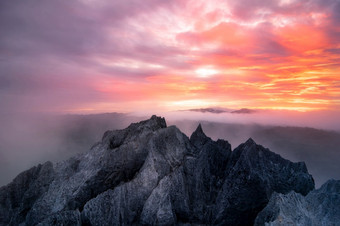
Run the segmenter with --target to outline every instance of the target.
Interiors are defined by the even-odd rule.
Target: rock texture
[[[305,195],[314,188],[314,182],[311,176],[307,173],[307,169],[304,163],[293,163],[268,150],[257,144],[250,138],[246,143],[242,144],[232,152],[230,164],[227,170],[227,176],[217,200],[215,210],[217,214],[214,224],[233,225],[245,225],[252,225],[255,218],[258,212],[265,207],[274,191],[280,193],[287,193],[292,190]]]
[[[48,162],[24,172],[8,185],[0,188],[0,225],[160,225],[252,225],[261,210],[273,202],[271,196],[276,197],[278,193],[287,194],[307,195],[314,187],[313,178],[308,173],[304,163],[293,163],[257,144],[251,138],[232,152],[229,142],[222,140],[213,141],[205,135],[200,124],[190,138],[173,126],[167,127],[164,118],[153,116],[148,120],[132,124],[125,130],[109,131],[104,134],[102,141],[93,146],[90,151],[54,165]],[[269,219],[266,214],[265,219]]]
[[[305,197],[293,191],[285,195],[284,194],[274,193],[268,204],[258,215],[255,222],[255,225],[304,225],[316,226],[321,225],[340,225],[340,181],[333,180],[329,180],[319,189],[312,191]]]
[[[42,195],[48,191],[48,188],[54,178],[55,172],[54,174],[53,166],[51,162],[46,163],[32,168],[20,174],[9,184],[5,186],[0,189],[0,225],[18,225],[26,220],[27,213],[31,211],[33,206]]]

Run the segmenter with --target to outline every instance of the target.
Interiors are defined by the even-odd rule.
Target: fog
[[[122,129],[128,126],[132,122],[141,120],[137,117],[132,117],[122,114],[110,113],[112,114],[82,115],[63,115],[41,114],[5,114],[1,115],[0,139],[0,186],[9,182],[20,172],[40,163],[48,161],[57,162],[68,158],[82,152],[89,150],[94,143],[100,141],[103,134],[106,130],[115,129]]]
[[[292,161],[305,161],[309,171],[315,179],[317,187],[330,178],[340,179],[340,142],[339,123],[335,113],[329,112],[298,113],[279,111],[263,111],[252,114],[239,114],[223,113],[219,114],[181,111],[181,112],[156,113],[166,118],[168,125],[175,125],[189,137],[200,122],[202,125],[204,132],[214,140],[221,138],[229,141],[233,149],[251,137],[258,143]],[[103,133],[108,130],[125,128],[131,123],[150,118],[152,114],[147,112],[124,114],[113,113],[90,115],[19,114],[2,114],[0,132],[0,186],[8,183],[19,173],[33,166],[46,161],[56,162],[64,160],[76,154],[89,150],[93,144],[101,140]],[[307,128],[312,126],[318,129]]]
[[[251,124],[271,125],[286,126],[308,127],[320,129],[329,130],[340,131],[340,125],[339,112],[335,111],[322,111],[302,112],[282,110],[257,110],[257,112],[249,114],[243,114],[229,113],[229,112],[217,114],[213,113],[206,113],[186,111],[179,111],[160,113],[169,120],[180,120],[187,119],[199,121],[201,120],[206,121],[210,121],[224,123]]]

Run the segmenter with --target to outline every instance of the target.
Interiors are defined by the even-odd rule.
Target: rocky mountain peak
[[[205,135],[202,128],[201,124],[200,122],[194,133],[203,134]]]
[[[103,136],[102,141],[103,144],[107,144],[107,145],[110,149],[114,149],[119,147],[120,146],[124,143],[126,143],[136,138],[137,137],[147,136],[147,134],[150,134],[160,129],[168,128],[165,119],[161,117],[157,117],[156,115],[153,115],[150,119],[142,121],[137,123],[133,123],[126,128],[127,129],[120,130],[106,131]]]
[[[166,128],[167,126],[165,119],[166,118],[155,116],[157,115],[152,115],[152,116],[149,121],[148,119],[147,121],[156,128]]]
[[[250,137],[247,141],[241,144],[237,147],[237,150],[248,151],[246,152],[253,151],[258,151],[260,149],[261,145],[259,145],[251,138]]]
[[[207,137],[203,131],[201,124],[199,124],[195,131],[194,131],[190,137],[190,141],[198,148],[200,148],[206,143],[211,140],[209,137]]]
[[[237,147],[235,149],[232,154],[232,161],[234,161],[239,160],[241,156],[249,158],[252,158],[257,157],[261,155],[262,157],[262,151],[261,153],[262,147],[262,146],[256,144],[254,140],[251,138],[249,138],[246,142],[241,144]]]
[[[340,194],[340,180],[336,180],[333,179],[329,180],[319,188],[320,192],[329,193],[331,193]]]
[[[314,189],[314,182],[304,164],[291,162],[261,146],[250,139],[232,151],[229,142],[222,140],[214,141],[205,135],[200,124],[189,138],[174,126],[167,127],[164,117],[152,116],[150,119],[133,124],[122,130],[106,131],[101,141],[88,151],[53,166],[49,163],[26,171],[8,185],[0,188],[0,225],[124,225],[176,225],[180,224],[195,225],[253,225],[258,214],[267,204],[273,194],[295,192],[302,197]],[[331,184],[326,187],[333,191],[337,186]]]
[[[256,142],[251,138],[249,138],[245,143],[246,145],[251,146],[256,145]]]
[[[142,121],[137,123],[133,123],[128,127],[124,130],[126,130],[130,132],[135,132],[135,130],[141,131],[146,130],[150,130],[155,131],[164,128],[168,127],[167,126],[165,119],[166,118],[159,117],[155,115],[153,115],[150,119]]]

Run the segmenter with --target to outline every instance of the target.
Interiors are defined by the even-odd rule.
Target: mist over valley
[[[64,160],[90,149],[96,142],[100,141],[105,131],[110,130],[123,129],[131,123],[150,117],[142,114],[104,113],[106,114],[76,115],[34,115],[18,116],[8,115],[1,128],[0,145],[0,185],[6,185],[20,172],[40,163],[48,161],[56,162]],[[175,125],[189,137],[200,122],[207,136],[215,140],[222,139],[229,141],[233,149],[251,137],[258,143],[292,161],[304,161],[315,180],[317,188],[329,178],[340,179],[340,133],[336,131],[306,127],[275,125],[274,122],[270,125],[255,122],[256,118],[250,120],[248,115],[233,114],[231,119],[222,119],[223,114],[190,112],[184,112],[165,113],[169,125]],[[234,115],[238,115],[235,121]]]

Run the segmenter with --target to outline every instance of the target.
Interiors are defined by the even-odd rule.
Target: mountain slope
[[[182,224],[252,225],[257,215],[266,205],[274,192],[287,194],[292,191],[305,195],[314,188],[314,182],[304,163],[293,163],[258,145],[251,138],[232,152],[229,142],[222,140],[213,141],[205,135],[200,124],[190,139],[174,126],[167,127],[164,118],[153,116],[148,120],[132,124],[125,129],[105,132],[102,141],[93,146],[89,151],[53,166],[49,162],[24,172],[8,185],[0,188],[0,225],[16,225],[22,223],[29,225],[52,225],[56,224],[71,225],[163,225]]]

